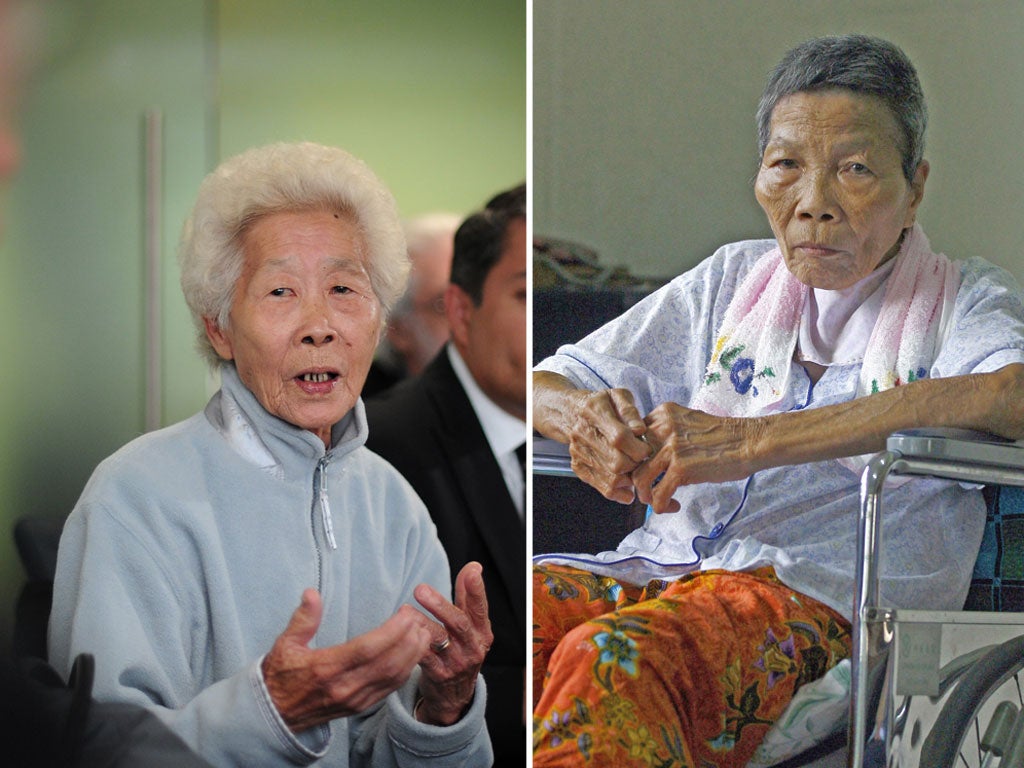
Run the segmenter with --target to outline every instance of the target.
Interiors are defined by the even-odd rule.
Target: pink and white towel
[[[751,416],[768,414],[782,410],[800,331],[801,318],[807,310],[810,288],[795,278],[786,266],[781,252],[777,247],[763,256],[740,285],[725,314],[702,385],[698,389],[691,407],[716,415]],[[933,253],[924,232],[915,224],[906,236],[889,277],[878,315],[865,347],[857,397],[863,396],[926,377],[944,336],[959,286],[959,268],[944,255]]]

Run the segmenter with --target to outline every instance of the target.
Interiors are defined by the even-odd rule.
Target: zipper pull
[[[321,507],[323,527],[329,545],[332,550],[336,550],[337,546],[333,529],[333,521],[330,509],[326,488],[326,478],[324,470],[324,465],[322,462],[320,466],[320,480],[319,499]]]
[[[329,545],[332,550],[337,549],[337,546],[333,530],[333,523],[327,496],[325,492],[321,489],[320,498],[324,529]]]

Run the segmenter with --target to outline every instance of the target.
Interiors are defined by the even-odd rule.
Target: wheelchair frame
[[[1024,617],[1019,614],[899,611],[882,605],[880,596],[882,495],[886,480],[893,475],[927,476],[985,485],[1024,486],[1024,446],[1019,443],[993,443],[990,436],[958,430],[915,430],[912,436],[923,437],[912,454],[902,447],[909,433],[896,433],[887,440],[887,449],[874,455],[863,472],[858,537],[858,571],[855,585],[852,672],[847,764],[849,768],[888,765],[893,744],[895,712],[874,683],[886,674],[886,657],[891,651],[901,617],[915,621],[956,622],[959,614],[966,622],[998,624],[1014,624],[1024,635]],[[971,446],[983,446],[975,460],[970,454]],[[947,458],[949,446],[956,448],[957,459]]]

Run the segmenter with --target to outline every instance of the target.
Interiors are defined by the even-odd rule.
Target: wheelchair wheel
[[[983,656],[963,675],[942,707],[934,726],[923,742],[919,765],[931,768],[973,767],[981,765],[985,756],[981,743],[987,722],[996,706],[1003,701],[1011,701],[1019,708],[1024,708],[1024,696],[1022,686],[1024,674],[1024,634],[1000,644]]]

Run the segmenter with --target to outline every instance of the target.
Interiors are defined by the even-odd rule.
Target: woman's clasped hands
[[[651,506],[656,513],[676,512],[680,505],[671,497],[679,486],[707,482],[722,482],[746,477],[756,469],[756,457],[763,432],[760,419],[720,417],[668,402],[657,406],[645,417],[641,417],[631,392],[625,389],[580,391],[575,404],[575,417],[568,432],[572,469],[579,477],[597,489],[607,498],[627,504],[636,499]]]

